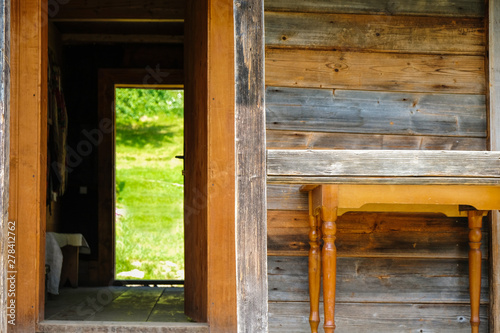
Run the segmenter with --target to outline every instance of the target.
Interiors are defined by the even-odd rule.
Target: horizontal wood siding
[[[369,182],[368,174],[386,176],[394,171],[402,177],[397,180],[411,184],[417,172],[422,182],[434,182],[433,177],[447,175],[450,183],[489,183],[497,181],[499,167],[494,159],[483,160],[484,169],[477,174],[482,157],[468,161],[442,151],[485,151],[488,145],[487,129],[485,57],[486,53],[485,2],[481,0],[390,1],[386,0],[265,0],[266,75],[266,114],[268,161],[268,204],[269,332],[309,332],[307,257],[309,246],[308,200],[306,194],[299,192],[301,172],[313,183],[333,174],[338,181]],[[438,214],[382,213],[345,213],[337,222],[338,276],[336,318],[337,332],[470,332],[468,297],[468,231],[466,219],[444,217]],[[488,332],[488,296],[489,224],[484,222],[480,332]],[[433,150],[424,160],[413,158],[414,154],[400,150]],[[291,149],[310,150],[300,160],[288,154]],[[432,168],[434,157],[444,162],[445,168]],[[338,154],[335,150],[357,150]],[[279,155],[291,158],[275,159]]]
[[[337,328],[335,332],[344,333],[371,333],[375,332],[394,333],[409,332],[470,333],[470,316],[469,305],[459,304],[450,304],[445,306],[441,304],[381,303],[337,303],[335,315],[335,320]],[[309,304],[305,302],[271,302],[269,306],[269,332],[303,333],[309,331]],[[488,317],[486,304],[480,307],[480,318],[483,324],[480,326],[479,333],[489,333],[486,323]],[[320,303],[320,310],[321,324],[323,321],[323,310],[322,303]],[[318,332],[323,333],[322,323]]]
[[[368,302],[372,303],[387,302],[401,303],[402,298],[408,303],[428,303],[432,304],[455,303],[467,303],[469,299],[468,260],[445,259],[414,259],[409,262],[407,258],[338,258],[337,263],[337,276],[336,301],[346,303],[357,303]],[[270,256],[268,260],[269,280],[269,301],[274,302],[288,301],[305,302],[309,301],[308,284],[308,257],[283,256],[279,257]],[[481,303],[488,303],[488,264],[483,262],[481,296]]]
[[[419,17],[364,15],[330,14],[284,13],[268,12],[265,17],[266,21],[266,46],[271,47],[320,48],[327,49],[336,48],[380,52],[398,52],[402,53],[415,52],[422,53],[483,55],[485,51],[485,28],[483,19],[430,17]]]
[[[275,176],[291,176],[316,177],[320,176],[331,177],[341,176],[350,177],[445,177],[460,178],[500,178],[500,152],[474,152],[452,151],[386,151],[348,150],[344,151],[334,150],[269,150],[268,155],[268,175]]]
[[[487,143],[485,138],[450,137],[432,136],[412,136],[372,134],[333,133],[278,130],[267,129],[267,149],[335,149],[378,150],[452,150],[481,151],[486,150]]]
[[[408,54],[376,53],[368,53],[334,50],[330,51],[294,49],[266,49],[266,85],[272,86],[365,90],[441,93],[485,94],[485,72],[483,56]]]
[[[425,94],[392,92],[379,92],[348,90],[284,88],[272,87],[267,89],[266,100],[266,115],[269,129],[277,129],[303,131],[338,132],[374,134],[421,135],[432,135],[486,138],[486,118],[485,95]]]
[[[342,1],[320,0],[265,0],[265,11],[301,12],[304,13],[310,12],[317,13],[342,13],[365,14],[404,15],[431,16],[466,17],[476,17],[483,18],[485,14],[485,1],[481,0],[457,0],[453,1],[447,0],[396,1],[392,0],[360,0]]]
[[[339,257],[362,257],[417,258],[464,259],[468,258],[468,232],[466,219],[460,218],[446,218],[436,215],[403,214],[391,213],[348,213],[338,218],[337,227],[337,237],[336,242]],[[268,254],[275,256],[289,255],[296,256],[306,256],[309,249],[308,236],[309,227],[307,211],[279,210],[268,211]],[[487,258],[488,241],[487,227],[484,228],[483,258]]]

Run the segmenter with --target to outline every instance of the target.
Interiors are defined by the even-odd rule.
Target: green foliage
[[[137,270],[145,273],[144,279],[184,279],[183,183],[183,160],[174,159],[176,155],[183,155],[183,114],[173,107],[164,111],[165,104],[148,101],[136,101],[140,105],[157,105],[148,111],[149,115],[134,112],[134,118],[117,112],[116,153],[116,191],[117,195],[116,240],[116,274]],[[170,92],[174,97],[179,95],[179,90]],[[180,100],[177,105],[182,105],[184,101]],[[121,102],[117,100],[117,110]],[[120,280],[128,277],[118,276]],[[158,90],[150,90],[155,94]],[[149,94],[142,91],[143,96]]]
[[[118,88],[116,91],[116,115],[117,123],[128,124],[138,123],[140,120],[162,115],[169,116],[183,116],[184,90],[142,89]]]

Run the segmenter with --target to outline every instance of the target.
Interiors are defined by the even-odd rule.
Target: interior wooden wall
[[[317,149],[388,149],[487,150],[487,129],[485,60],[486,42],[484,1],[389,1],[265,0],[267,148],[272,149],[300,148]],[[467,220],[420,214],[351,213],[339,218],[337,240],[338,258],[337,306],[336,310],[337,332],[469,332]],[[269,328],[271,332],[305,332],[309,326],[307,267],[308,236],[307,197],[294,185],[268,185]],[[486,261],[483,266],[481,332],[488,332],[488,266]],[[483,244],[484,261],[488,260],[488,241]],[[484,240],[488,239],[488,224],[484,223]]]

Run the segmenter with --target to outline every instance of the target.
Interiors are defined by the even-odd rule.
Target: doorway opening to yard
[[[128,283],[132,280],[155,281],[178,281],[180,285],[184,279],[184,228],[183,224],[184,186],[183,172],[184,138],[184,91],[180,89],[154,89],[120,88],[116,87],[115,92],[115,189],[115,279]]]

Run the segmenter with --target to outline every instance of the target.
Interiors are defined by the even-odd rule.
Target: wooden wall
[[[486,42],[484,1],[388,1],[265,0],[267,149],[307,148],[312,149],[376,149],[487,150],[487,129],[485,60]],[[411,214],[350,213],[340,218],[338,224],[337,332],[469,332],[467,220],[459,218],[447,218],[435,215]],[[308,244],[307,197],[299,193],[297,185],[268,185],[268,230],[269,328],[271,332],[304,332],[308,330],[307,250]],[[488,332],[488,224],[485,222],[483,251],[482,322],[480,332]]]
[[[0,65],[0,234],[5,235],[0,243],[0,309],[7,309],[7,299],[8,289],[6,281],[7,277],[7,263],[6,256],[7,252],[8,230],[8,208],[9,174],[9,95],[10,54],[6,54],[9,48],[10,38],[9,24],[6,16],[10,14],[10,1],[1,0],[0,3],[0,52],[1,56]],[[0,316],[0,332],[7,332],[7,316]]]

